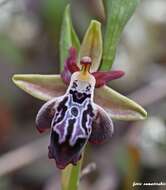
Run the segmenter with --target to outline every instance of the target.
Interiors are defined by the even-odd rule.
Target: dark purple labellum
[[[53,99],[44,104],[41,109],[40,109],[36,119],[37,128],[41,131],[45,131],[47,129],[51,127],[51,135],[50,140],[49,151],[48,155],[50,159],[55,159],[58,168],[63,169],[70,163],[74,165],[80,160],[82,152],[85,146],[88,141],[95,144],[100,144],[104,142],[110,138],[113,132],[113,124],[111,119],[103,109],[99,106],[93,103],[91,96],[91,85],[85,85],[84,92],[78,92],[79,85],[78,81],[74,81],[69,90],[67,94],[61,97]]]
[[[39,131],[43,131],[51,127],[51,138],[49,148],[49,158],[55,159],[57,166],[61,169],[68,165],[69,163],[76,164],[80,158],[82,151],[88,140],[91,134],[92,128],[92,124],[95,117],[95,112],[93,106],[93,101],[92,97],[95,83],[95,80],[92,75],[92,80],[79,80],[80,73],[76,73],[76,75],[72,75],[73,78],[69,86],[65,95],[58,98],[53,99],[44,104],[37,114],[36,123],[37,127]]]
[[[55,159],[56,161],[57,167],[60,169],[64,169],[67,165],[71,163],[74,165],[80,160],[81,156],[81,154],[82,150],[87,142],[87,140],[85,139],[78,139],[75,145],[73,146],[72,147],[69,143],[69,139],[68,139],[63,143],[58,143],[59,136],[58,135],[56,132],[52,131],[51,134],[51,139],[49,147],[48,146],[49,151],[48,155],[50,159]]]
[[[91,99],[92,86],[86,82],[82,81],[75,80],[67,92],[61,99],[58,103],[54,116],[51,123],[52,132],[51,133],[51,139],[49,147],[49,158],[55,159],[57,165],[61,170],[69,164],[69,163],[76,164],[80,158],[82,150],[88,141],[91,134],[92,128],[92,124],[95,117],[92,98]],[[83,87],[80,90],[80,84]]]

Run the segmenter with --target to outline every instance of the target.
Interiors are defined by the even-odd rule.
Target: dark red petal
[[[117,70],[119,71],[113,71],[103,72],[101,71],[92,73],[93,77],[94,76],[96,80],[96,86],[95,86],[96,88],[100,87],[104,85],[108,82],[112,80],[118,79],[119,78],[123,76],[125,74],[123,73],[125,72],[121,71]]]
[[[69,56],[65,62],[64,65],[64,69],[62,73],[61,72],[61,76],[63,80],[66,84],[69,84],[71,77],[71,75],[75,72],[80,70],[78,66],[77,65],[77,53],[75,48],[70,48],[69,51]]]
[[[87,139],[79,138],[75,144],[75,145],[72,146],[70,145],[68,140],[67,140],[63,143],[58,143],[58,138],[59,138],[57,133],[56,132],[52,130],[51,134],[51,138],[49,148],[48,146],[49,151],[48,156],[50,159],[55,159],[57,167],[60,169],[63,169],[69,164],[77,165],[75,164],[80,160],[82,151],[87,142]]]
[[[95,104],[96,112],[96,117],[93,122],[92,127],[92,131],[91,135],[89,139],[89,142],[95,144],[101,144],[110,139],[113,133],[113,123],[111,119],[105,111],[99,106]]]
[[[77,65],[77,53],[76,49],[71,47],[69,50],[69,57],[66,62],[67,65],[70,72],[73,73],[80,70],[78,66]]]
[[[36,127],[40,133],[41,133],[50,128],[51,128],[51,124],[53,117],[55,113],[56,106],[57,100],[57,98],[55,98],[45,103],[40,109],[36,117]]]

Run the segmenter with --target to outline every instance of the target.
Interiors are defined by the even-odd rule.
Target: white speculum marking
[[[92,95],[93,93],[93,88],[89,83],[85,83],[81,89],[81,91],[79,87],[79,81],[75,80],[70,87],[67,92],[63,97],[58,106],[54,117],[52,121],[52,127],[55,132],[59,135],[59,144],[69,141],[70,146],[74,146],[78,139],[78,138],[82,138],[86,139],[90,136],[92,128],[92,123],[95,115],[94,115]]]

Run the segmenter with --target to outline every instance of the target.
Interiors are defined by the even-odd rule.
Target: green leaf
[[[102,60],[101,70],[110,70],[112,66],[115,56],[118,43],[123,30],[127,22],[133,14],[136,8],[139,1],[140,0],[105,0],[105,3],[107,15],[107,21],[105,34],[104,39],[103,62]]]
[[[77,190],[78,188],[80,178],[80,174],[82,163],[83,157],[77,164],[76,166],[70,165],[65,168],[62,172],[61,183],[62,181],[62,190]]]
[[[28,74],[24,75],[14,75],[12,79],[15,84],[20,88],[29,94],[39,99],[46,101],[50,100],[51,98],[60,96],[64,94],[67,88],[67,87],[62,80],[60,75],[47,75],[31,74]]]
[[[74,47],[76,48],[78,53],[79,53],[80,45],[80,43],[75,31],[72,25],[70,14],[70,6],[68,5],[65,10],[64,17],[61,30],[60,45],[60,70],[62,71],[64,67],[64,63],[68,56],[69,49],[70,47]]]
[[[100,22],[93,20],[92,20],[90,24],[84,37],[83,41],[81,45],[80,52],[80,57],[87,56],[91,57],[92,61],[91,72],[93,72],[97,71],[100,65],[102,54],[103,47],[102,42],[101,24]]]
[[[95,89],[95,102],[99,105],[109,114],[111,118],[121,120],[127,120],[125,121],[134,120],[141,120],[146,118],[147,116],[147,112],[139,105],[135,102],[124,96],[115,91],[107,86],[103,86],[103,87]]]

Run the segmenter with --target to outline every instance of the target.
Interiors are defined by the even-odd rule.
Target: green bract
[[[102,39],[101,26],[100,22],[93,20],[92,20],[86,33],[84,37],[83,41],[81,45],[80,52],[80,57],[88,56],[91,57],[92,61],[91,72],[97,71],[99,67],[101,62],[102,54],[102,47],[103,49]]]

